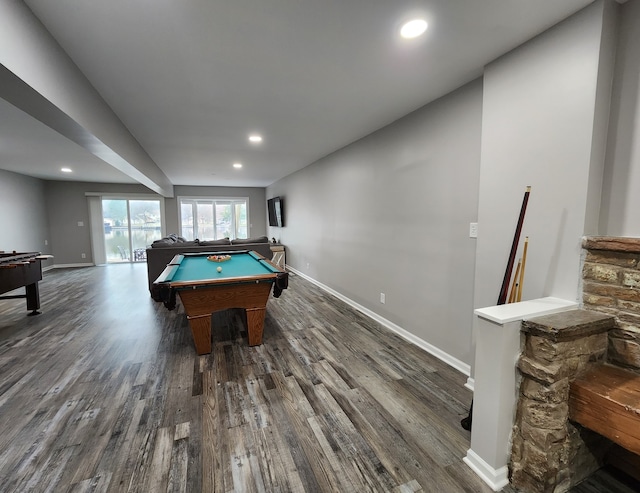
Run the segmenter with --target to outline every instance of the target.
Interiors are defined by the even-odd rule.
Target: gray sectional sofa
[[[253,250],[270,260],[272,257],[271,244],[266,236],[246,239],[237,239],[231,240],[227,239],[205,241],[201,240],[188,241],[181,237],[171,234],[164,238],[155,241],[146,251],[149,290],[151,291],[151,287],[153,283],[162,272],[175,255],[184,253],[207,252],[220,252],[238,250]]]

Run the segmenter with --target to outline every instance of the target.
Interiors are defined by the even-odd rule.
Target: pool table
[[[226,252],[201,252],[176,255],[152,285],[152,298],[163,303],[170,311],[176,307],[176,295],[178,295],[184,307],[191,329],[197,354],[201,355],[211,353],[211,316],[213,312],[233,308],[245,308],[249,346],[262,345],[262,338],[266,306],[272,287],[275,298],[279,296],[288,285],[288,273],[254,251],[230,251]],[[218,262],[208,259],[215,256],[229,256],[228,260]]]

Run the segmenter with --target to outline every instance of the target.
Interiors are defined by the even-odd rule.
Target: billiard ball
[[[217,267],[217,272],[222,272],[222,267],[220,266]]]

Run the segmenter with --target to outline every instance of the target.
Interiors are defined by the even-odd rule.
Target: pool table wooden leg
[[[201,355],[211,353],[212,348],[211,337],[211,314],[191,317],[187,317],[190,325],[197,355]]]
[[[263,331],[266,308],[253,308],[251,309],[246,309],[246,313],[248,334],[248,342],[249,346],[253,346],[262,344]]]

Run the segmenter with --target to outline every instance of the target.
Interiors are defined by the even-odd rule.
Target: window
[[[205,198],[179,197],[179,203],[181,236],[189,240],[199,239],[210,240],[226,238],[237,239],[248,237],[248,198]]]

